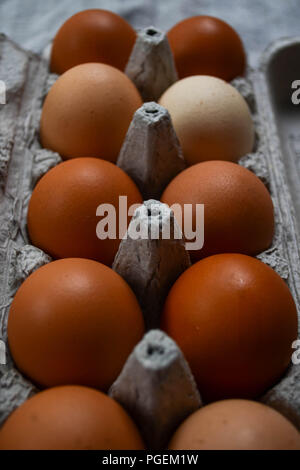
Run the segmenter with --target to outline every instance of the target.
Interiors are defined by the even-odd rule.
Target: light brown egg
[[[244,75],[246,63],[246,57],[243,45],[239,36],[233,28],[225,22],[217,18],[206,16],[195,16],[190,18],[187,18],[172,27],[168,34],[168,38],[174,57],[177,70],[180,78],[182,78],[192,75],[212,75],[223,79],[229,81],[240,75]]]
[[[195,412],[184,421],[175,433],[169,445],[169,449],[174,450],[300,450],[300,435],[297,429],[284,417],[275,410],[260,403],[244,400],[227,400],[211,404]]]
[[[67,70],[79,64],[91,62],[99,62],[111,65],[121,70],[124,70],[134,44],[137,35],[131,25],[118,15],[110,11],[98,9],[89,9],[77,13],[68,19],[59,29],[54,39],[52,47],[50,64],[51,72],[62,74]]]
[[[241,157],[252,151],[254,143],[254,128],[250,112],[247,103],[238,91],[232,86],[221,79],[209,76],[193,76],[181,80],[172,85],[160,98],[159,103],[169,111],[176,132],[183,150],[184,157],[189,165],[208,160],[221,160],[236,161]]]
[[[32,243],[55,258],[78,257],[94,259],[108,265],[112,264],[120,243],[119,206],[119,196],[126,196],[128,207],[134,204],[142,203],[142,196],[134,183],[128,175],[114,164],[100,159],[90,158],[79,158],[64,162],[53,168],[42,177],[36,186],[32,194],[29,205],[27,218],[29,235]],[[96,209],[102,204],[110,204],[115,208],[116,216],[115,223],[116,233],[111,233],[108,238],[100,239],[96,233],[97,225],[106,216],[96,216]],[[129,224],[129,216],[126,223]]]
[[[297,310],[289,288],[276,272],[256,258],[238,254],[221,254],[206,258],[193,265],[182,274],[172,287],[166,300],[162,317],[161,327],[180,347],[191,368],[201,394],[205,402],[229,398],[255,398],[262,395],[267,389],[276,383],[289,365],[292,353],[292,344],[297,338]]]
[[[76,258],[69,258],[52,262],[38,269],[26,279],[17,292],[10,308],[8,320],[8,341],[12,356],[19,370],[37,384],[43,387],[72,384],[84,385],[107,390],[119,374],[129,354],[142,337],[144,332],[144,324],[141,310],[134,294],[125,281],[114,270],[94,261]]]
[[[108,65],[97,63],[89,63],[76,66],[69,70],[59,77],[50,90],[43,105],[40,128],[40,138],[43,146],[57,152],[65,159],[77,157],[96,157],[115,162],[134,113],[142,104],[141,98],[135,86],[125,74],[115,68]]]
[[[39,393],[25,402],[11,414],[0,431],[0,450],[139,450],[144,449],[144,444],[134,423],[120,405],[112,399],[100,392],[89,388],[77,386],[64,386],[50,389]]]
[[[191,249],[190,254],[194,261],[214,254],[229,252],[242,253],[250,255],[255,255],[267,249],[272,241],[274,230],[274,221],[273,204],[269,193],[263,183],[254,173],[235,163],[219,161],[210,161],[197,164],[185,170],[172,180],[163,193],[161,201],[171,206],[175,203],[179,204],[183,213],[185,204],[192,205],[191,218],[187,212],[186,223],[192,220],[193,227],[196,228],[196,204],[204,204],[204,244],[202,249]],[[177,222],[181,223],[179,217]]]

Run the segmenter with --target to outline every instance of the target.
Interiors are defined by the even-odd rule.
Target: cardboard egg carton
[[[169,207],[157,200],[163,189],[173,177],[185,168],[181,150],[168,112],[154,101],[178,78],[165,34],[155,28],[151,27],[140,31],[126,70],[147,102],[135,113],[117,162],[136,182],[146,201],[135,213],[131,223],[138,223],[159,235],[153,239],[132,239],[128,229],[128,237],[121,242],[113,267],[131,286],[140,303],[148,332],[129,357],[120,375],[110,389],[109,394],[121,403],[138,425],[149,448],[164,448],[173,432],[183,419],[202,405],[201,398],[188,365],[176,343],[158,329],[161,310],[169,289],[182,272],[190,266],[190,260],[182,239],[174,236],[167,240],[160,237],[166,223],[172,228],[175,235],[180,230]],[[49,256],[30,244],[26,228],[26,216],[28,203],[35,184],[42,175],[62,160],[57,153],[41,148],[38,137],[40,117],[43,99],[58,76],[49,73],[47,60],[24,50],[0,34],[0,78],[6,83],[6,105],[0,105],[0,286],[0,338],[6,343],[6,352],[2,347],[0,358],[5,356],[6,364],[0,365],[0,426],[14,409],[38,390],[16,370],[7,345],[7,319],[10,305],[17,288],[37,268],[51,261]],[[248,71],[247,78],[237,78],[232,82],[248,102],[256,127],[256,146],[254,152],[240,159],[240,163],[258,175],[269,189],[275,206],[276,230],[272,246],[257,257],[273,268],[288,283],[300,313],[300,289],[299,254],[294,202],[300,224],[300,191],[297,187],[296,158],[297,152],[286,157],[286,148],[291,142],[288,124],[293,123],[294,140],[300,147],[293,107],[289,113],[276,101],[281,88],[279,80],[283,63],[285,73],[295,73],[291,50],[300,52],[300,40],[280,41],[265,54],[260,69]],[[260,399],[279,411],[300,427],[300,366],[292,365],[281,380]]]

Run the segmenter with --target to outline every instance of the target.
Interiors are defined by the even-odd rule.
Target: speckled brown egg
[[[121,70],[124,70],[134,44],[136,37],[136,33],[129,23],[121,17],[113,12],[99,9],[89,9],[77,13],[68,19],[59,29],[54,39],[52,47],[50,65],[51,72],[61,74],[67,70],[79,64],[91,62],[98,62],[111,65]]]
[[[11,414],[0,431],[0,450],[142,450],[144,446],[138,430],[132,420],[117,402],[100,392],[87,387],[75,386],[64,386],[50,389],[39,393],[25,402]]]
[[[115,162],[134,113],[142,104],[141,98],[135,86],[125,74],[117,69],[108,65],[97,63],[89,63],[76,66],[61,75],[51,88],[46,98],[43,106],[40,127],[40,139],[43,147],[56,151],[65,159],[77,157],[96,157]]]
[[[207,16],[196,16],[187,18],[172,27],[168,34],[168,38],[174,57],[177,70],[180,78],[182,78],[192,75],[212,75],[223,79],[229,81],[238,76],[244,75],[246,63],[246,56],[242,42],[238,34],[230,25],[218,18]]]
[[[76,384],[94,387],[106,391],[119,374],[129,354],[142,337],[144,332],[144,324],[141,310],[135,296],[129,286],[116,272],[102,264],[91,260],[75,258],[70,258],[52,262],[38,269],[26,279],[16,293],[9,311],[8,324],[8,341],[12,356],[19,370],[42,388],[59,385]]]
[[[172,180],[163,193],[161,200],[168,205],[179,204],[183,212],[185,204],[190,204],[192,208],[191,212],[186,213],[186,224],[183,223],[183,227],[190,225],[196,228],[196,204],[204,204],[204,244],[202,249],[191,249],[190,254],[194,261],[213,254],[229,252],[242,253],[250,255],[255,255],[267,249],[272,241],[274,230],[274,217],[272,200],[268,191],[262,182],[254,173],[235,163],[219,161],[211,161],[197,164],[185,170]],[[177,220],[181,225],[181,218]]]
[[[97,158],[77,158],[62,163],[53,168],[42,177],[34,189],[29,204],[27,220],[28,224],[28,230],[31,242],[55,258],[80,257],[94,259],[108,265],[112,264],[120,243],[121,227],[119,223],[119,196],[127,197],[128,208],[133,204],[142,203],[142,196],[131,178],[122,170],[112,163]],[[97,208],[103,204],[110,204],[115,211],[117,217],[111,220],[115,226],[115,233],[108,234],[107,238],[99,238],[96,230],[99,223],[104,220],[107,214],[97,215]],[[131,219],[125,217],[125,229]],[[108,225],[106,230],[110,230]]]
[[[169,111],[175,130],[180,142],[186,162],[190,165],[209,160],[220,160],[235,161],[253,150],[254,142],[254,127],[248,105],[240,93],[230,84],[216,77],[198,75],[180,80],[167,89],[158,102]]]
[[[175,433],[169,445],[169,449],[174,450],[300,450],[300,435],[297,429],[284,417],[275,410],[260,403],[246,400],[225,400],[208,405],[189,416],[181,425]]]
[[[226,398],[257,398],[278,381],[289,365],[293,350],[291,345],[297,338],[297,310],[291,293],[287,285],[273,269],[255,258],[238,254],[221,254],[206,258],[195,264],[181,275],[169,292],[163,311],[161,327],[180,347],[191,368],[205,403]]]

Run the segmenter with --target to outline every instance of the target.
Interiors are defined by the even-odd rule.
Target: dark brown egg
[[[183,224],[185,232],[188,226],[188,222],[198,231],[202,226],[202,222],[196,219],[197,209],[197,204],[204,204],[204,244],[202,249],[191,249],[190,253],[194,261],[207,256],[219,253],[242,253],[250,255],[256,255],[269,247],[272,241],[274,230],[274,217],[272,200],[268,191],[260,179],[252,172],[237,164],[223,161],[209,161],[197,164],[185,170],[172,180],[164,191],[161,200],[168,205],[179,204],[183,213],[185,204],[189,204],[192,210],[187,214]],[[177,216],[179,224],[182,221]]]
[[[292,353],[292,342],[297,339],[297,310],[289,288],[276,272],[256,258],[238,254],[219,254],[200,261],[184,272],[174,284],[167,298],[162,318],[162,328],[176,341],[190,365],[202,396],[206,402],[229,398],[255,398],[261,395],[279,379],[289,365]]]
[[[34,189],[30,200],[27,219],[29,235],[32,243],[55,258],[79,257],[93,259],[108,265],[112,264],[120,243],[119,204],[119,196],[126,196],[128,205],[142,203],[142,196],[134,183],[128,175],[114,164],[100,159],[92,158],[77,158],[62,163],[53,168],[42,177]],[[97,207],[109,204],[111,209],[115,210],[116,217],[111,221],[115,224],[116,232],[105,238],[99,239],[97,232],[98,223],[105,219],[104,214],[97,216]],[[127,227],[125,213],[125,228]]]
[[[144,324],[141,310],[135,296],[129,286],[116,272],[100,263],[91,260],[75,258],[70,258],[52,262],[38,269],[26,279],[17,292],[10,308],[8,323],[8,338],[10,350],[18,369],[35,383],[43,387],[72,384],[84,385],[106,390],[118,376],[129,354],[142,337],[144,332]]]
[[[60,74],[77,65],[89,62],[99,62],[111,65],[121,70],[124,70],[136,38],[136,34],[133,28],[122,18],[113,12],[99,9],[92,9],[79,12],[68,19],[61,27],[55,36],[52,48],[50,68],[52,72]]]
[[[64,386],[50,389],[39,393],[27,401],[11,414],[0,431],[0,450],[7,450],[130,450],[140,450],[145,448],[135,424],[119,404],[104,394],[90,388],[75,386]]]
[[[277,450],[300,450],[300,435],[297,429],[283,416],[273,409],[262,404],[246,400],[225,400],[208,405],[189,416],[180,426],[173,437],[169,445],[169,449],[174,450]]]
[[[225,22],[217,18],[206,16],[196,16],[185,19],[174,26],[168,33],[169,42],[174,55],[176,66],[180,79],[192,75],[211,75],[230,81],[238,76],[244,75],[246,63],[246,57],[242,42],[239,36],[233,28]]]

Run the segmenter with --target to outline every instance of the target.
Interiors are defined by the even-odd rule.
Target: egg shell
[[[294,450],[300,450],[300,435],[296,428],[285,418],[275,410],[260,403],[246,400],[225,400],[208,405],[189,416],[177,430],[170,442],[169,449],[174,450]]]
[[[183,273],[173,286],[166,300],[162,317],[161,327],[180,347],[191,368],[201,395],[205,402],[229,398],[255,398],[261,395],[279,380],[289,364],[293,350],[292,344],[297,338],[297,310],[289,288],[276,272],[259,260],[241,254],[220,254],[201,260]]]
[[[142,197],[135,184],[126,173],[115,165],[100,159],[90,158],[79,158],[64,162],[53,168],[42,177],[34,189],[29,204],[27,220],[29,236],[32,244],[46,252],[55,258],[78,257],[94,259],[108,265],[111,265],[119,246],[119,196],[127,196],[128,208],[133,204],[142,203]],[[101,216],[96,216],[96,209],[101,204],[112,204],[116,211],[116,238],[99,239],[96,232],[97,223],[101,220]]]
[[[77,157],[96,157],[115,162],[134,113],[142,104],[141,98],[135,86],[125,74],[117,69],[106,64],[94,63],[89,63],[76,66],[61,75],[51,88],[45,100],[42,111],[40,127],[40,138],[42,146],[59,153],[65,159]]]
[[[26,279],[17,292],[10,308],[8,320],[8,340],[11,354],[19,370],[36,384],[42,387],[71,384],[84,385],[107,390],[119,374],[129,354],[142,337],[144,332],[144,324],[141,310],[134,294],[126,282],[110,268],[94,261],[76,258],[69,258],[52,262],[38,269]]]
[[[272,200],[268,191],[262,182],[254,173],[235,163],[219,161],[211,161],[197,164],[187,169],[175,177],[165,190],[160,200],[170,206],[176,203],[180,204],[183,213],[184,204],[192,204],[192,222],[195,231],[196,225],[196,204],[204,204],[204,244],[202,249],[191,249],[190,254],[193,261],[215,254],[229,252],[242,253],[250,255],[255,255],[267,249],[271,244],[274,232],[274,213]],[[178,222],[182,225],[181,218],[177,215]]]
[[[249,108],[243,97],[233,86],[218,78],[207,76],[194,76],[180,80],[167,89],[158,102],[169,111],[175,130],[180,142],[186,162],[190,165],[208,160],[221,160],[236,161],[241,157],[252,151],[254,143],[254,128]]]
[[[144,444],[134,423],[120,405],[112,399],[100,392],[87,387],[75,386],[64,386],[53,388],[39,393],[28,400],[11,414],[0,431],[0,450],[136,450],[144,449]]]
[[[89,9],[77,13],[71,17],[61,26],[56,35],[53,42],[51,54],[50,68],[52,73],[62,74],[67,70],[79,64],[91,62],[98,62],[111,65],[121,70],[124,70],[134,44],[136,39],[136,33],[129,23],[121,17],[113,12],[99,9]]]
[[[196,16],[187,18],[173,26],[168,33],[168,38],[174,57],[179,78],[183,78],[192,75],[212,75],[230,81],[236,77],[244,75],[246,63],[246,56],[242,42],[238,34],[230,25],[218,18],[207,16]]]

